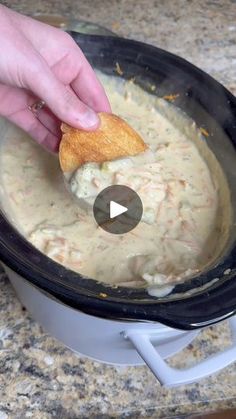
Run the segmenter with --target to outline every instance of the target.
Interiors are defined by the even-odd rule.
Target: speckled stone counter
[[[116,367],[100,364],[77,356],[43,331],[39,325],[33,321],[18,301],[13,290],[5,274],[0,274],[0,419],[29,417],[47,419],[52,417],[66,419],[84,418],[147,417],[177,417],[195,412],[236,407],[236,363],[220,373],[198,383],[173,389],[165,389],[161,387],[147,367]],[[196,1],[115,0],[79,1],[61,0],[51,1],[14,0],[2,3],[29,15],[36,12],[60,14],[99,23],[124,36],[147,42],[181,55],[211,74],[236,94],[236,1]],[[229,344],[230,338],[227,322],[201,331],[196,341],[181,353],[172,358],[171,364],[180,367],[188,366],[218,350],[221,350]]]

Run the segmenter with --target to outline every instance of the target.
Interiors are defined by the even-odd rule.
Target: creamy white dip
[[[103,75],[99,75],[105,87],[112,105],[113,112],[127,120],[140,134],[149,146],[148,151],[136,157],[123,159],[98,165],[94,163],[85,165],[71,177],[71,185],[74,191],[79,197],[91,202],[99,191],[110,184],[123,184],[129,186],[137,192],[142,199],[144,210],[143,219],[135,229],[123,235],[112,235],[98,227],[91,212],[81,209],[65,187],[57,156],[51,155],[16,128],[12,128],[2,146],[1,153],[1,177],[4,199],[3,204],[8,216],[26,238],[41,251],[56,261],[73,270],[100,281],[115,285],[142,287],[150,286],[153,294],[155,289],[171,291],[174,284],[192,276],[214,262],[221,252],[226,242],[230,220],[230,197],[226,181],[218,162],[207,146],[204,138],[194,122],[172,105],[164,100],[148,94],[130,82],[118,81]]]

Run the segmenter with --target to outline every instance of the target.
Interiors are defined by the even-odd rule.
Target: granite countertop
[[[0,419],[33,417],[45,419],[53,417],[65,419],[85,418],[140,417],[174,417],[196,412],[236,407],[236,364],[232,365],[221,372],[196,384],[170,389],[162,388],[147,367],[117,367],[105,365],[77,356],[42,330],[40,326],[33,321],[18,301],[6,276],[3,272],[0,276]],[[236,1],[160,0],[119,0],[92,0],[80,1],[60,0],[52,1],[12,0],[2,2],[18,11],[28,14],[37,13],[52,13],[99,23],[123,36],[148,42],[182,56],[211,74],[236,95]],[[197,360],[225,347],[230,343],[230,336],[227,321],[200,332],[194,343],[172,359],[171,364],[182,367],[193,364]]]

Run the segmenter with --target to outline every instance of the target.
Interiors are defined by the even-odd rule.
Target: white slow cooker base
[[[158,352],[164,359],[169,357],[180,351],[190,343],[197,335],[199,331],[184,331],[173,329],[158,323],[130,322],[125,322],[103,319],[88,315],[77,310],[71,308],[49,297],[31,284],[12,271],[5,267],[11,282],[21,302],[27,309],[31,313],[32,317],[42,325],[44,329],[62,342],[73,351],[79,354],[90,358],[94,360],[111,364],[122,365],[141,365],[145,363],[137,352],[132,343],[128,340],[124,339],[122,332],[137,328],[141,331],[147,330],[153,333],[152,339],[154,346],[158,346]]]
[[[160,383],[170,387],[193,382],[219,371],[236,360],[236,317],[232,317],[229,321],[232,333],[232,343],[231,347],[208,358],[189,368],[181,370],[171,367],[166,363],[165,359],[180,351],[196,337],[199,331],[185,331],[173,329],[158,323],[131,322],[108,320],[88,315],[67,306],[51,298],[5,266],[11,282],[22,303],[32,315],[44,328],[76,353],[101,362],[118,365],[141,365],[146,363]]]

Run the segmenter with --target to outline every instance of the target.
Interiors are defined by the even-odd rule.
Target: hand
[[[99,119],[96,113],[100,111],[111,112],[110,106],[104,90],[93,70],[80,49],[69,35],[57,29],[14,12],[0,5],[0,36],[1,44],[0,67],[0,115],[4,116],[27,132],[40,143],[52,151],[57,151],[61,135],[60,126],[61,120],[76,128],[82,128],[88,130],[96,129],[99,124]],[[29,106],[41,99],[47,104],[39,112],[37,117],[29,110]]]

